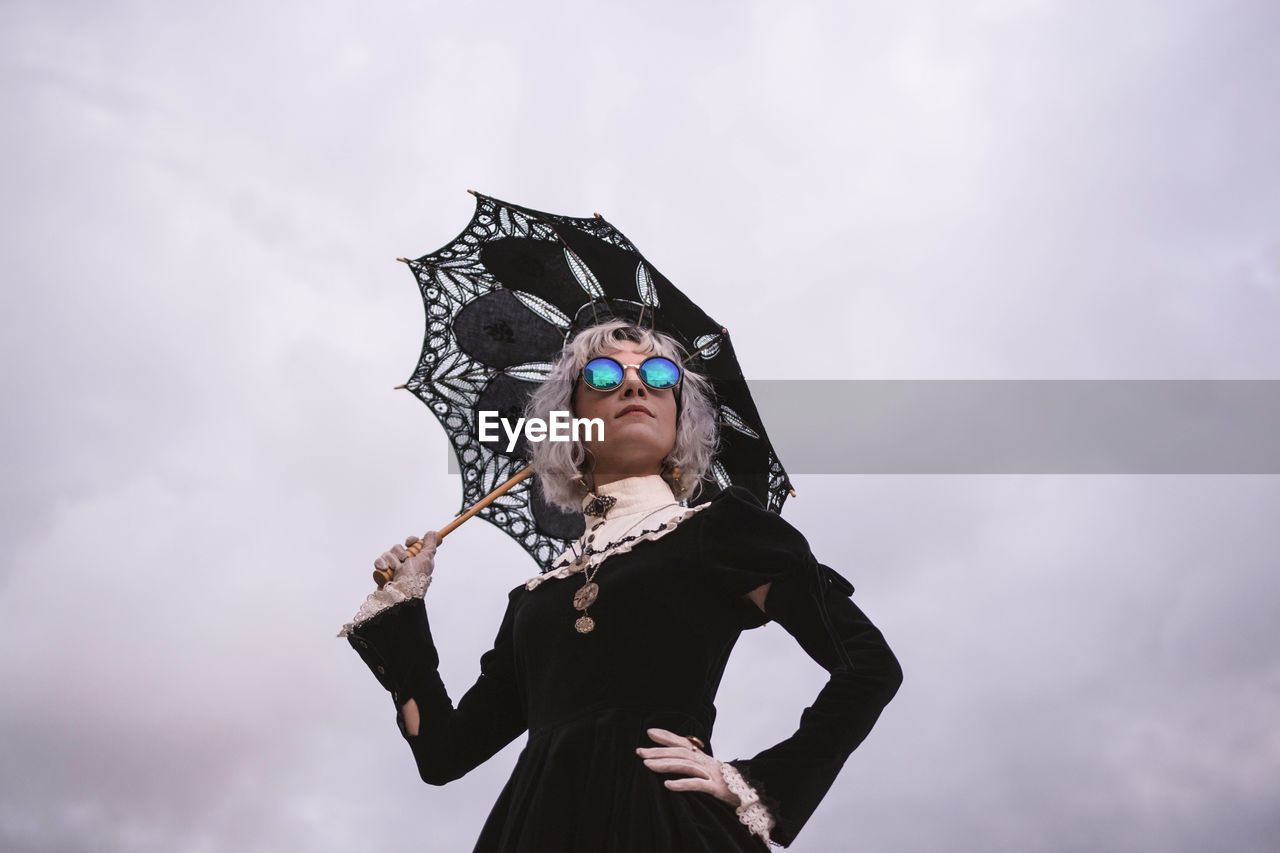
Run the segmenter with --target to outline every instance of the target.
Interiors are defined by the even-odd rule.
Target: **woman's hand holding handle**
[[[411,558],[418,555],[426,540],[430,540],[432,550],[448,534],[489,505],[516,485],[533,474],[534,466],[530,464],[515,474],[465,511],[461,513],[439,531],[429,532],[422,540],[412,537],[406,540],[407,556]],[[395,577],[395,567],[387,557],[396,555],[391,552],[386,552],[379,559],[385,562],[381,565],[375,560],[374,579],[380,589]],[[427,575],[431,574],[428,567]]]
[[[415,576],[428,577],[432,574],[438,541],[436,531],[429,531],[420,539],[415,536],[408,537],[403,546],[396,544],[388,551],[379,556],[374,562],[373,578],[380,589],[394,578]]]

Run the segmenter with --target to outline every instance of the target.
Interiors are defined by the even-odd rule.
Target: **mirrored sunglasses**
[[[581,375],[588,386],[599,391],[609,391],[617,388],[623,383],[626,368],[635,367],[642,382],[651,389],[664,390],[674,388],[681,380],[681,368],[672,360],[659,356],[653,356],[638,365],[623,365],[611,357],[599,357],[591,360],[582,368]]]

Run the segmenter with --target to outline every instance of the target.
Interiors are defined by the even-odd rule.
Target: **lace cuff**
[[[722,775],[730,791],[738,797],[741,803],[736,810],[739,821],[754,834],[760,836],[767,844],[771,844],[770,833],[776,822],[756,791],[733,765],[726,762],[721,762]]]
[[[402,579],[398,577],[368,596],[355,615],[352,621],[345,624],[337,636],[340,638],[347,637],[363,624],[385,610],[395,605],[414,598],[422,598],[431,582],[432,575],[412,575]]]

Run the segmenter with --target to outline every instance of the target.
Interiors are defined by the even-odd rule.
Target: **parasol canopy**
[[[416,277],[426,310],[426,333],[418,365],[404,386],[428,406],[446,430],[462,476],[464,508],[477,503],[528,466],[528,448],[523,437],[508,450],[509,441],[481,442],[478,412],[495,411],[513,424],[567,340],[582,329],[616,317],[672,336],[691,354],[686,366],[711,380],[722,434],[714,463],[690,503],[705,502],[730,485],[746,487],[765,507],[779,512],[791,486],[769,442],[735,356],[728,332],[667,280],[618,229],[599,216],[575,218],[541,212],[476,193],[476,210],[466,228],[445,247],[406,262]],[[518,482],[479,510],[478,514],[510,535],[532,555],[543,571],[585,528],[580,513],[565,513],[545,500],[535,476]]]

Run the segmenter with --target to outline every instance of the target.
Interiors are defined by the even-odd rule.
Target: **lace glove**
[[[434,564],[434,556],[438,542],[434,531],[430,531],[421,538],[424,544],[420,553],[410,558],[405,548],[421,540],[415,536],[407,537],[404,547],[397,544],[374,560],[375,569],[393,569],[394,579],[368,596],[352,620],[344,625],[337,636],[346,638],[361,625],[392,606],[414,598],[422,598],[431,581]]]
[[[647,732],[652,740],[668,746],[636,749],[646,767],[655,772],[685,774],[686,778],[665,780],[664,784],[668,789],[680,791],[703,791],[734,807],[740,822],[767,843],[771,843],[770,832],[774,825],[774,819],[756,791],[732,765],[718,760],[700,750],[692,740],[660,728],[651,728]]]

